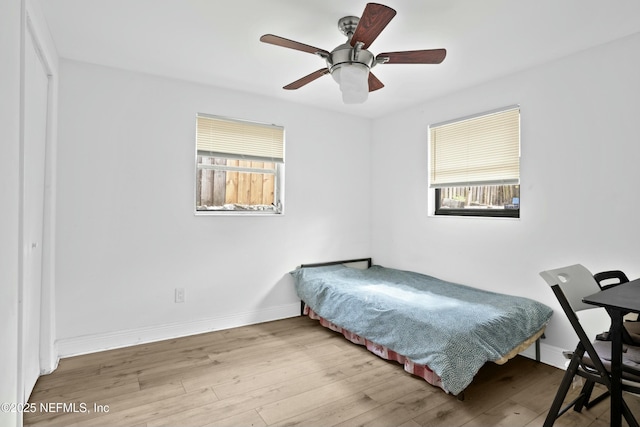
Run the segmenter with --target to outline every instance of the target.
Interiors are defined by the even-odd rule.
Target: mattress
[[[364,270],[333,265],[325,267],[301,268],[292,272],[298,295],[317,316],[336,326],[406,358],[409,363],[426,367],[438,376],[439,386],[449,393],[458,394],[468,386],[479,369],[488,361],[500,363],[515,355],[542,333],[553,312],[551,308],[539,302],[526,298],[487,291],[438,279],[424,274],[388,268],[376,265]]]

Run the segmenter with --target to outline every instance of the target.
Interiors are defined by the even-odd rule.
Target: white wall
[[[370,228],[370,121],[242,93],[77,62],[62,60],[60,64],[60,98],[59,111],[56,292],[57,298],[57,335],[62,356],[149,340],[297,315],[300,308],[288,272],[301,263],[370,255]],[[285,216],[279,217],[194,217],[194,125],[197,112],[278,124],[286,128]],[[174,304],[174,288],[186,288],[186,303]]]
[[[640,47],[640,35],[636,35],[439,99],[372,122],[247,94],[65,60],[61,64],[57,221],[57,335],[62,356],[138,342],[273,319],[297,314],[297,301],[287,271],[302,263],[373,254],[376,263],[419,271],[483,288],[531,297],[552,306],[557,311],[547,331],[546,345],[561,348],[573,347],[575,339],[552,294],[537,272],[579,261],[594,271],[621,267],[632,277],[640,277],[639,252],[634,243],[640,233],[633,211],[640,207],[637,132],[640,61],[635,53]],[[514,104],[520,104],[522,117],[521,216],[520,220],[429,217],[427,201],[427,124]],[[287,133],[286,216],[280,217],[194,217],[193,212],[193,124],[196,111],[285,125]],[[186,288],[186,303],[173,303],[175,287]]]
[[[640,277],[640,248],[637,244],[639,238],[640,180],[639,105],[640,85],[640,33],[630,37],[433,101],[376,121],[373,133],[373,258],[380,264],[415,270],[483,288],[530,297],[550,305],[556,312],[547,331],[546,344],[562,348],[572,348],[576,341],[551,291],[538,275],[539,271],[579,262],[594,272],[609,269],[623,269],[631,278]],[[521,104],[521,216],[520,220],[430,217],[427,202],[427,128],[429,124],[510,105]]]

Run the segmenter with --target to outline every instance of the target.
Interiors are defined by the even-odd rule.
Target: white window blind
[[[284,163],[284,128],[279,126],[230,119],[202,114],[198,114],[196,126],[196,144],[198,152],[214,156],[228,157],[251,160],[258,160]]]
[[[518,106],[463,119],[430,125],[431,161],[430,187],[434,188],[467,186],[519,184],[520,144],[520,119]]]

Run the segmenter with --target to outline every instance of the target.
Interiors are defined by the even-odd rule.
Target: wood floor
[[[502,366],[489,363],[482,368],[465,392],[465,400],[461,401],[405,372],[399,364],[383,360],[304,316],[273,322],[64,359],[54,373],[40,378],[30,399],[35,411],[24,415],[25,426],[379,426],[541,426],[564,371],[519,356]],[[579,414],[571,410],[557,420],[556,426],[608,426],[609,400]],[[635,413],[640,413],[640,403],[636,397],[625,397]]]

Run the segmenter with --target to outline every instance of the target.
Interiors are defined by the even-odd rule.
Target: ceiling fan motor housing
[[[355,16],[345,16],[338,21],[338,27],[341,33],[345,35],[348,39],[346,43],[340,45],[333,50],[325,59],[327,63],[328,69],[332,72],[344,64],[360,64],[366,66],[369,70],[375,63],[375,58],[373,54],[367,50],[362,48],[363,43],[355,43],[355,47],[351,45],[352,37],[358,25],[360,18]]]
[[[332,73],[335,68],[345,64],[361,64],[370,69],[375,64],[375,56],[369,51],[361,48],[358,43],[354,48],[347,42],[335,48],[326,59],[328,68]]]

